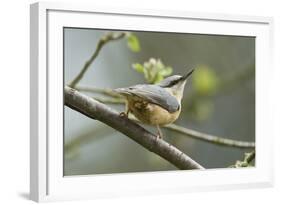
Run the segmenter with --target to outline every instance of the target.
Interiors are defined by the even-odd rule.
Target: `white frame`
[[[270,123],[271,115],[264,108],[270,104],[267,95],[270,83],[269,74],[266,70],[271,68],[272,34],[273,19],[268,17],[239,16],[233,15],[170,11],[164,11],[114,8],[98,8],[94,5],[54,3],[44,3],[31,4],[31,98],[31,108],[30,171],[30,196],[32,200],[41,201],[61,200],[101,197],[124,196],[141,194],[182,192],[239,188],[260,187],[272,186],[273,182],[273,142]],[[255,168],[237,169],[217,169],[202,171],[191,171],[151,173],[121,174],[89,176],[62,177],[62,140],[54,137],[61,133],[60,123],[61,117],[63,93],[62,89],[56,89],[61,85],[62,69],[47,69],[56,67],[61,68],[62,62],[61,27],[66,26],[93,27],[93,22],[91,18],[99,19],[99,23],[94,22],[95,27],[119,28],[131,30],[138,29],[148,30],[167,31],[167,26],[178,32],[187,32],[180,25],[190,25],[189,32],[198,33],[256,36],[256,120],[256,144],[257,156]],[[147,188],[146,181],[156,181]],[[111,23],[113,15],[117,19],[115,23]],[[132,23],[124,25],[124,19]],[[143,25],[136,24],[140,19]],[[182,184],[183,179],[190,182]],[[266,140],[261,136],[266,136]]]

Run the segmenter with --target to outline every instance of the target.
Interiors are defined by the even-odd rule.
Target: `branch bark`
[[[160,156],[168,161],[178,168],[181,169],[204,169],[202,166],[179,150],[175,147],[171,145],[163,140],[159,139],[153,134],[146,130],[142,127],[136,123],[129,119],[125,117],[121,117],[118,113],[109,107],[81,93],[76,90],[66,86],[64,90],[64,95],[65,105],[93,119],[98,120],[121,132],[130,138],[150,151]]]

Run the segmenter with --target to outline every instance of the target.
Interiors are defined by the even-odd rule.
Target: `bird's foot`
[[[163,139],[163,136],[158,133],[157,132],[156,139],[156,140]]]
[[[157,127],[157,136],[156,134],[157,140],[162,139],[163,139],[163,134],[158,124]]]
[[[118,115],[121,117],[127,117],[128,119],[128,114],[124,112],[122,112]]]
[[[163,139],[163,134],[160,130],[160,132],[158,131],[156,135],[157,140],[162,139]]]

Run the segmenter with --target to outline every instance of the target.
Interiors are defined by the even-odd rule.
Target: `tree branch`
[[[101,50],[105,44],[111,41],[119,40],[120,39],[124,37],[125,37],[126,33],[122,32],[123,33],[117,33],[119,34],[113,33],[109,33],[104,36],[100,39],[98,43],[95,51],[90,58],[84,65],[82,69],[78,75],[73,79],[69,85],[70,87],[75,88],[75,87],[77,84],[83,77],[85,73],[88,69],[92,63],[96,58]]]
[[[170,124],[163,127],[165,128],[182,134],[185,136],[190,137],[201,140],[224,146],[227,146],[241,148],[255,148],[255,143],[253,142],[249,142],[230,139],[211,135],[197,131],[182,127],[178,125],[174,124]],[[121,98],[115,94],[112,90],[113,89],[105,88],[107,89],[101,88],[82,86],[77,86],[77,90],[80,90],[86,92],[103,94],[109,96],[113,97],[111,98],[93,97],[95,99],[103,103],[110,104],[124,104],[125,102],[123,98]]]
[[[131,120],[125,117],[121,117],[117,112],[113,110],[109,107],[71,88],[66,86],[64,90],[64,95],[65,105],[89,117],[100,121],[121,132],[150,151],[160,156],[168,161],[180,169],[204,169],[203,167],[192,159],[176,148],[163,140],[159,139],[153,134],[149,132],[142,127]]]
[[[197,139],[214,143],[219,145],[223,145],[232,147],[245,148],[255,148],[255,143],[253,142],[248,142],[235,140],[219,137],[211,135],[193,130],[186,128],[173,124],[168,124],[170,125],[166,125],[165,128],[169,129],[188,136],[193,138]]]

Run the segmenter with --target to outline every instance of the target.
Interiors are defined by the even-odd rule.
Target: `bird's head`
[[[188,78],[193,73],[194,69],[190,69],[187,74],[183,75],[184,76],[176,75],[170,76],[166,78],[159,83],[158,84],[159,86],[164,88],[171,92],[171,93],[179,99],[182,99],[184,88]]]

